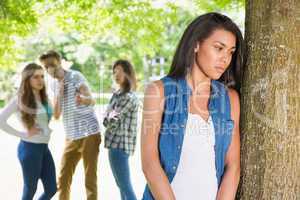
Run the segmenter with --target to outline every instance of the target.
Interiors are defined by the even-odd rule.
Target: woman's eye
[[[219,51],[220,51],[224,48],[216,46],[215,46],[215,48]]]

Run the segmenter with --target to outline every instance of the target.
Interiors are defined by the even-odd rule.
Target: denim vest
[[[191,90],[185,78],[175,79],[169,77],[165,77],[160,80],[162,80],[164,87],[165,104],[158,144],[159,151],[160,163],[170,183],[171,183],[175,175],[179,163],[188,115],[189,98],[191,94]],[[217,81],[213,80],[211,82],[211,92],[209,100],[209,112],[212,118],[215,132],[215,144],[214,148],[215,152],[215,157],[216,175],[218,182],[219,187],[224,171],[225,157],[231,141],[233,126],[234,125],[230,114],[231,113],[230,102],[227,90],[223,84]],[[144,193],[143,200],[152,200],[154,199],[147,184]]]

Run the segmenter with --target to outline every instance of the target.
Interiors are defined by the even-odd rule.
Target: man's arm
[[[59,118],[61,114],[61,103],[63,98],[64,92],[64,81],[62,80],[59,82],[59,86],[58,93],[54,98],[54,104],[53,102],[54,107],[54,111],[53,115],[55,119],[59,119]]]
[[[92,107],[96,103],[92,96],[92,95],[89,89],[86,85],[87,84],[81,84],[79,88],[79,93],[76,97],[76,102],[81,105],[92,105]]]
[[[78,105],[88,105],[86,106],[93,105],[91,106],[95,105],[95,101],[92,97],[92,95],[89,88],[88,83],[85,77],[79,72],[75,72],[73,78],[73,79],[75,82],[75,86],[78,92],[75,98]]]

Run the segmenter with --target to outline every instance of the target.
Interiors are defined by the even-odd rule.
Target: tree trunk
[[[300,82],[300,0],[246,0],[246,32],[245,36],[247,45],[246,62],[242,87],[241,96],[241,179],[237,199],[250,200],[261,200],[265,199],[280,200],[300,200]]]

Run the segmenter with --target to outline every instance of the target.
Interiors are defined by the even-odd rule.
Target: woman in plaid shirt
[[[105,147],[109,149],[109,159],[111,168],[116,182],[119,188],[122,200],[128,199],[133,200],[137,200],[131,184],[128,157],[134,153],[136,142],[138,105],[138,100],[133,91],[136,87],[136,82],[135,73],[131,64],[125,60],[117,60],[113,66],[113,72],[114,78],[120,89],[115,92],[110,100],[103,123],[106,128],[105,135]]]

